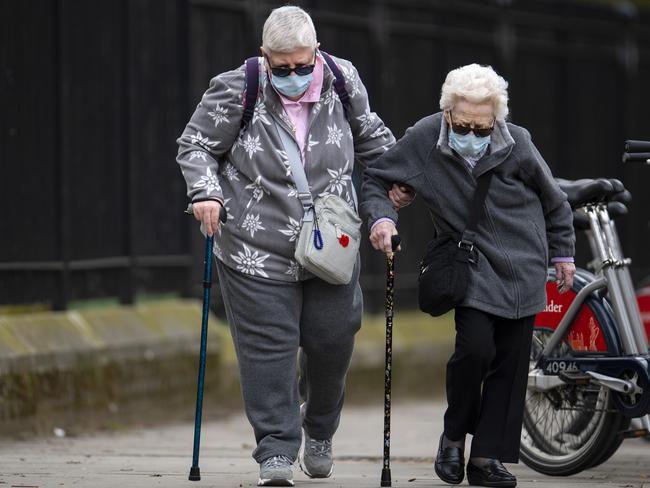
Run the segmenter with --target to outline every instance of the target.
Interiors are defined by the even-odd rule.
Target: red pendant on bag
[[[339,241],[342,247],[347,247],[349,243],[349,238],[347,235],[343,234],[339,237]]]

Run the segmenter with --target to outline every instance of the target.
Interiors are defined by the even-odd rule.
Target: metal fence
[[[169,292],[192,295],[192,284],[199,281],[202,247],[196,225],[184,215],[185,187],[175,162],[176,140],[212,76],[237,66],[259,49],[262,25],[271,7],[285,3],[245,0],[8,0],[0,3],[0,209],[0,304],[41,302],[63,310],[71,300],[114,296],[129,304],[137,293]],[[527,1],[316,0],[295,2],[312,12],[323,49],[355,62],[369,91],[373,107],[398,137],[418,119],[436,111],[440,87],[448,70],[472,62],[490,64],[510,82],[511,121],[529,128],[537,145],[556,175],[568,178],[604,176],[621,178],[635,196],[628,216],[620,225],[624,246],[633,259],[636,278],[649,274],[650,169],[619,163],[624,138],[650,138],[648,82],[650,78],[650,10],[638,9],[628,2],[615,5],[582,1]],[[431,229],[426,210],[417,203],[404,211],[400,226],[405,249],[397,262],[401,304],[413,303],[416,266]],[[380,306],[384,259],[366,244],[363,251],[363,283],[370,310]],[[579,261],[587,261],[581,246]]]

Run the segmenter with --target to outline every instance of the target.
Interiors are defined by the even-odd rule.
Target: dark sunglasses
[[[272,67],[268,56],[265,57],[270,67],[271,71],[274,76],[281,77],[285,77],[289,76],[294,71],[296,75],[303,76],[311,74],[315,68],[315,64],[310,64],[298,65],[293,68],[285,67]]]
[[[467,135],[470,131],[474,133],[477,137],[487,137],[493,132],[494,128],[494,122],[491,127],[487,128],[477,128],[465,125],[458,124],[454,123],[451,111],[449,113],[451,121],[451,125],[454,132],[459,135]]]

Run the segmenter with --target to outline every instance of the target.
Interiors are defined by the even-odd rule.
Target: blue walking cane
[[[195,420],[193,454],[193,459],[189,477],[189,481],[196,481],[201,480],[199,464],[199,456],[202,410],[206,357],[210,294],[212,279],[212,258],[214,235],[210,236],[206,235],[206,242],[204,264],[203,291],[203,303],[199,366],[197,388],[197,394]],[[222,224],[226,222],[227,216],[225,209],[221,206],[220,215],[220,220]],[[193,215],[192,203],[187,208],[186,213]]]

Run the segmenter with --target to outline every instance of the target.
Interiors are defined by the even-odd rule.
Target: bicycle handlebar
[[[631,140],[627,140],[625,143],[625,153],[645,153],[650,152],[650,141]]]
[[[650,152],[639,152],[635,153],[625,152],[622,157],[623,162],[642,162],[650,164]]]

